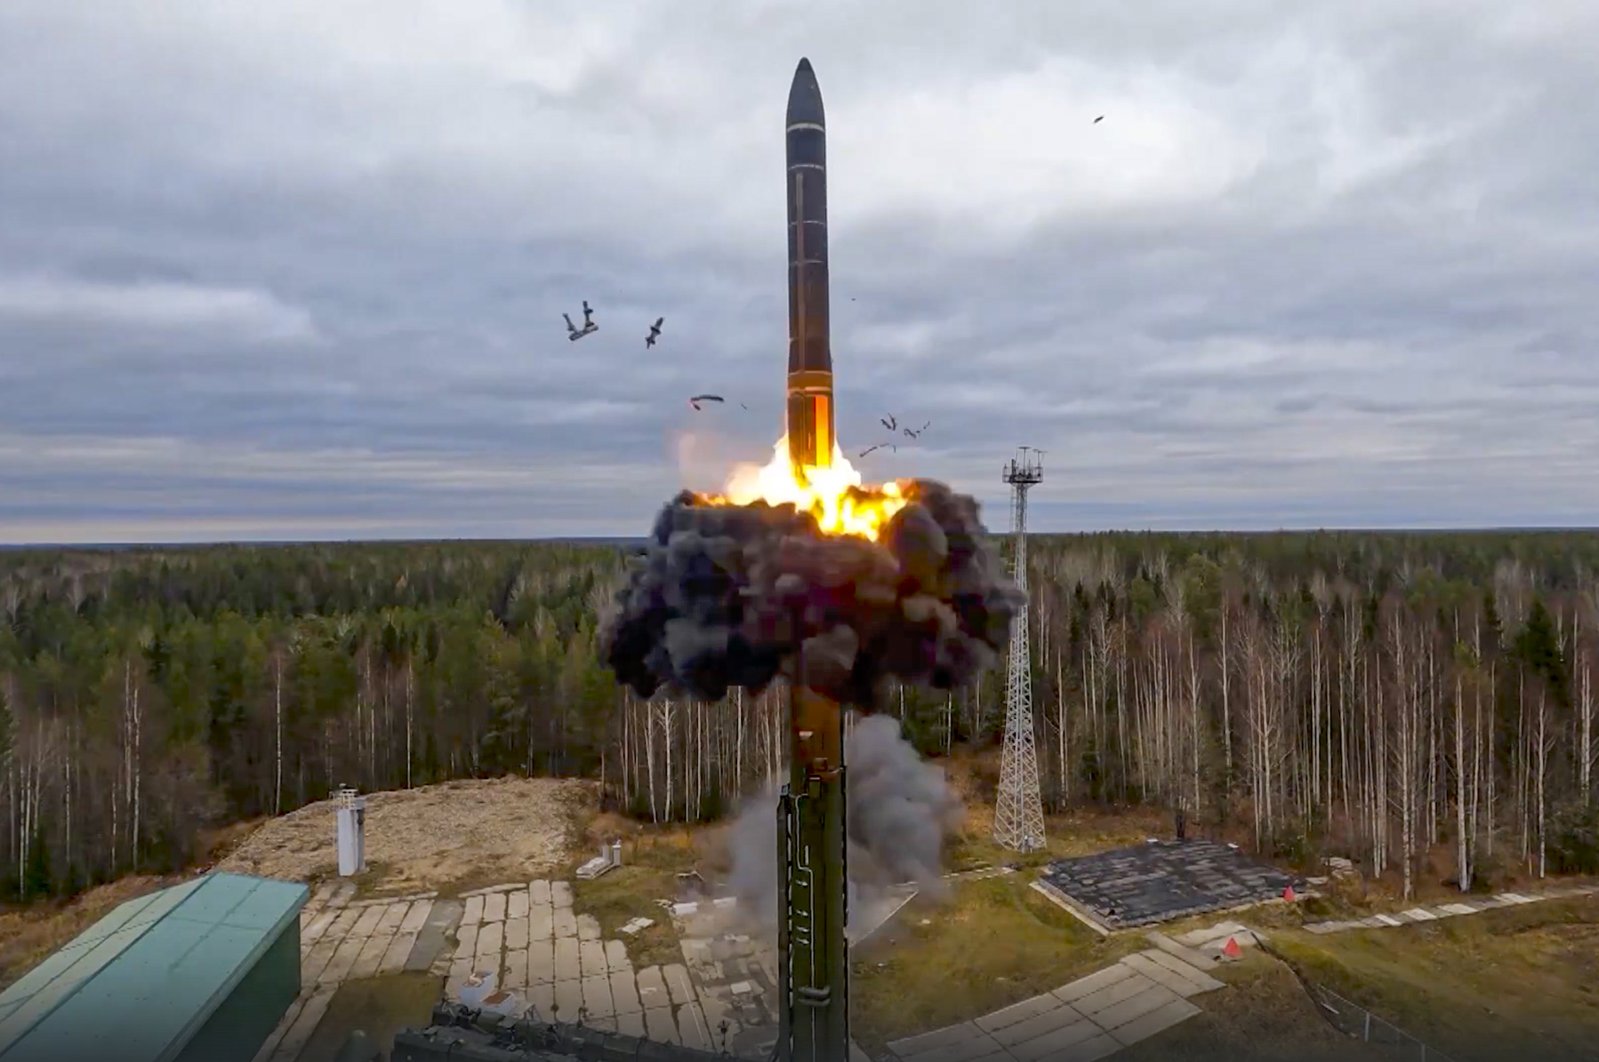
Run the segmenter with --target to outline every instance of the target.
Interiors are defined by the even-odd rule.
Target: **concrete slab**
[[[549,939],[530,941],[528,952],[528,964],[529,984],[553,983],[557,979],[554,954],[554,942]]]
[[[530,907],[528,919],[530,940],[552,939],[554,935],[554,909],[546,905],[534,905]]]
[[[671,1008],[664,1006],[647,1009],[644,1014],[648,1039],[661,1043],[682,1044]]]
[[[575,1024],[579,1019],[583,1004],[581,980],[558,980],[554,985],[554,1012],[558,1021]]]
[[[602,974],[598,976],[585,976],[581,981],[583,1001],[589,1019],[613,1016],[615,1010],[608,976]]]
[[[1034,1040],[1073,1025],[1088,1025],[1087,1020],[1069,1004],[1056,1000],[1052,1009],[1038,1013],[1026,1019],[991,1031],[990,1036],[999,1044],[1008,1049]]]
[[[527,949],[530,940],[529,923],[526,917],[519,918],[508,918],[504,924],[504,946],[509,949]]]
[[[647,1010],[665,1007],[670,1008],[671,998],[665,983],[664,976],[659,966],[648,966],[637,971],[636,982],[642,1005]]]
[[[1190,967],[1193,977],[1171,969],[1157,960],[1157,955],[1175,964],[1181,961],[1152,948],[1146,952],[1126,957],[1121,961],[1181,997],[1185,998],[1213,989],[1196,979],[1203,978],[1216,988],[1223,987],[1222,983],[1197,970]]]
[[[598,922],[591,914],[576,914],[577,934],[580,940],[592,940],[596,941],[601,939],[601,928]]]
[[[429,899],[422,899],[411,902],[398,928],[398,932],[418,933],[422,930],[433,907],[433,901]]]
[[[505,953],[502,986],[517,990],[524,990],[530,983],[528,967],[528,953],[526,949],[508,949]]]
[[[1372,916],[1377,920],[1384,925],[1390,927],[1395,927],[1405,924],[1403,920],[1388,914],[1380,913]]]
[[[305,999],[296,1018],[283,1035],[271,1057],[272,1062],[294,1062],[302,1052],[315,1029],[325,1014],[336,990],[330,986],[318,989]]]
[[[448,963],[454,948],[449,944],[448,938],[461,914],[462,904],[454,900],[429,900],[431,907],[426,914],[425,921],[418,934],[417,942],[406,965],[407,970],[420,972],[432,969],[438,964],[437,974],[447,973]]]
[[[1133,976],[1135,972],[1131,967],[1118,963],[1053,990],[1052,994],[1064,1002],[1074,1003],[1078,1000],[1109,986]]]
[[[352,935],[340,942],[333,956],[318,978],[318,984],[336,984],[345,980],[353,967],[366,943],[366,939]]]
[[[1019,1002],[975,1019],[974,1024],[981,1029],[992,1034],[996,1030],[1020,1023],[1044,1013],[1057,1010],[1066,1005],[1051,993],[1045,993]]]
[[[1122,1001],[1093,1013],[1091,1017],[1096,1023],[1113,1033],[1123,1025],[1181,999],[1179,995],[1157,984],[1151,983],[1150,987]]]
[[[685,1046],[709,1052],[713,1049],[713,1043],[702,1012],[697,1003],[689,1003],[676,1009],[676,1018],[681,1040]]]
[[[1224,941],[1229,936],[1245,931],[1247,927],[1235,921],[1223,921],[1211,926],[1179,935],[1175,938],[1178,942],[1188,946],[1197,948],[1216,940]]]
[[[551,895],[551,903],[557,908],[563,908],[571,909],[574,896],[571,883],[567,881],[552,881],[550,885]]]
[[[334,922],[338,916],[337,912],[323,911],[315,916],[302,927],[300,942],[302,952],[308,951],[312,945],[321,939]]]
[[[485,895],[484,900],[483,921],[488,922],[502,921],[506,918],[507,898],[505,893],[498,892]]]
[[[551,1020],[552,1011],[554,1000],[554,984],[550,984],[530,986],[524,994],[524,998],[534,1007],[538,1019],[545,1021]]]
[[[553,930],[555,938],[578,938],[578,927],[575,914],[570,907],[555,907],[553,911]]]
[[[1149,932],[1145,937],[1159,949],[1200,970],[1214,969],[1217,964],[1215,960],[1199,950],[1188,947],[1158,932]],[[1239,944],[1243,947],[1244,941],[1239,939]],[[1231,934],[1236,938],[1238,934]]]
[[[642,1013],[644,1007],[639,995],[635,976],[630,969],[625,971],[615,971],[608,974],[614,1008],[617,1014]]]
[[[1454,916],[1460,916],[1478,913],[1478,909],[1467,904],[1463,903],[1453,903],[1440,906],[1439,910]]]
[[[371,936],[384,916],[386,908],[379,906],[371,906],[361,909],[359,917],[350,932],[363,938]]]
[[[610,973],[615,973],[625,970],[631,971],[631,963],[625,945],[621,940],[607,940],[603,944],[607,968]]]
[[[994,1059],[1004,1059],[1008,1057],[1006,1050],[985,1033],[979,1038],[920,1053],[906,1062],[987,1062]]]
[[[378,923],[376,932],[382,934],[392,934],[398,931],[411,906],[409,902],[403,901],[390,904],[383,909],[383,915]]]
[[[642,1039],[646,1036],[647,1030],[645,1022],[645,1014],[641,1011],[619,1013],[616,1018],[617,1032]]]
[[[581,970],[579,954],[579,942],[574,938],[567,938],[554,941],[554,980],[557,982],[569,980],[578,980],[581,976]]]
[[[1185,1000],[1177,999],[1167,1003],[1111,1030],[1111,1036],[1123,1045],[1135,1044],[1200,1013],[1200,1008]]]
[[[909,1059],[934,1050],[973,1040],[980,1040],[992,1045],[994,1041],[974,1022],[968,1021],[888,1043],[889,1049],[902,1058]]]
[[[1021,1062],[1037,1062],[1059,1058],[1066,1052],[1080,1044],[1104,1036],[1104,1030],[1086,1019],[1079,1017],[1077,1021],[1051,1029],[1031,1039],[1011,1046],[1008,1050],[1009,1057]]]
[[[1152,980],[1134,971],[1127,977],[1087,995],[1072,1001],[1072,1005],[1086,1016],[1099,1021],[1098,1015],[1103,1011],[1147,991],[1158,988]]]
[[[1424,908],[1419,907],[1401,912],[1401,916],[1415,922],[1419,922],[1436,920],[1437,916]]]
[[[475,952],[480,956],[491,955],[498,956],[503,947],[503,934],[504,926],[503,922],[486,922],[478,929]]]
[[[339,940],[347,936],[361,916],[362,912],[360,909],[345,908],[340,910],[334,921],[325,934],[325,938]]]
[[[403,972],[418,938],[418,933],[401,931],[394,936],[381,962],[379,972],[383,974],[389,974]]]
[[[608,965],[603,944],[598,940],[579,940],[578,945],[579,949],[581,977],[597,976],[605,976],[608,972]]]
[[[445,989],[445,996],[452,1001],[459,1001],[461,988],[472,973],[472,964],[470,959],[457,959],[452,961],[448,972]]]
[[[481,922],[484,906],[484,897],[480,894],[467,897],[464,904],[461,922],[461,926],[474,926]]]
[[[696,1002],[696,995],[686,967],[681,964],[671,964],[662,968],[662,973],[673,1004],[679,1006]]]
[[[317,943],[307,952],[303,953],[301,964],[301,985],[312,985],[318,983],[321,974],[333,957],[341,942],[336,940],[322,940]]]
[[[379,933],[368,938],[345,980],[353,980],[373,977],[378,973],[388,949],[393,940],[393,936]]]
[[[538,879],[530,882],[528,888],[529,897],[531,906],[549,906],[552,902],[551,884],[548,880]]]
[[[524,888],[511,892],[507,894],[507,919],[527,918],[530,905],[528,891]]]

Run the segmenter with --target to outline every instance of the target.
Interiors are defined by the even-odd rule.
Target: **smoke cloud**
[[[860,926],[859,916],[891,886],[912,882],[924,890],[941,886],[943,839],[959,825],[962,808],[942,769],[921,760],[913,746],[901,736],[898,720],[886,715],[856,716],[845,738],[849,902],[852,926]],[[730,885],[740,911],[767,928],[777,923],[776,788],[770,787],[745,805],[729,831]]]
[[[709,506],[686,491],[664,508],[600,635],[605,659],[620,680],[646,698],[663,686],[704,700],[719,701],[733,685],[759,692],[785,670],[802,646],[803,682],[836,701],[870,710],[888,677],[945,690],[963,684],[994,662],[1005,647],[1022,598],[985,542],[975,500],[934,481],[918,480],[905,485],[910,502],[892,517],[878,541],[822,534],[811,516],[788,505]]]

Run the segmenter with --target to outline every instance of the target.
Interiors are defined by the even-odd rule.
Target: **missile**
[[[830,467],[834,446],[833,378],[829,336],[829,286],[826,208],[826,156],[824,108],[817,79],[808,59],[802,58],[794,75],[787,103],[786,136],[789,290],[789,350],[787,384],[787,436],[790,459],[798,474],[806,467]]]

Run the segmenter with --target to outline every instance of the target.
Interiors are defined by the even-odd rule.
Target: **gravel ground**
[[[367,888],[379,891],[464,888],[500,881],[526,880],[569,860],[581,836],[577,821],[595,802],[592,783],[552,779],[505,778],[448,782],[416,789],[373,793],[367,796],[366,829]],[[284,879],[305,881],[336,874],[334,801],[314,803],[263,824],[217,865],[216,869]]]

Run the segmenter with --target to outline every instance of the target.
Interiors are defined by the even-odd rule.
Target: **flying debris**
[[[1097,124],[1103,121],[1105,116],[1101,115],[1096,118],[1092,124]]]
[[[896,418],[891,415],[886,417],[880,418],[880,424],[881,422],[888,431],[894,431],[898,426]]]
[[[889,443],[878,443],[860,452],[858,456],[863,458],[875,451],[884,448],[888,448],[897,453],[897,444]]]
[[[903,428],[902,430],[903,434],[911,438],[917,438],[930,427],[930,422],[926,422],[922,427],[917,429]]]
[[[664,317],[659,317],[650,328],[649,333],[645,338],[645,344],[647,348],[653,347],[660,335],[662,326],[664,323]]]
[[[746,403],[740,402],[740,408],[748,412],[749,408]]]
[[[563,313],[563,317],[569,332],[569,341],[575,341],[598,330],[592,319],[593,312],[588,301],[584,300],[582,304],[583,308],[584,324],[580,330],[573,323],[569,314]]]
[[[721,396],[713,394],[699,394],[688,399],[692,407],[697,411],[702,408],[701,402],[713,402],[721,403],[726,400]]]

